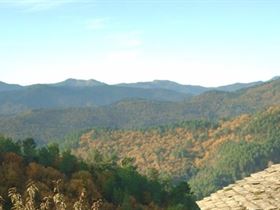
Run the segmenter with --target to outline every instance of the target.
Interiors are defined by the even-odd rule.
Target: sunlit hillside
[[[128,161],[123,161],[123,165],[119,166],[112,160],[109,161],[105,158],[101,156],[90,163],[80,160],[68,151],[60,151],[57,144],[53,144],[43,147],[37,148],[33,139],[28,139],[16,142],[6,138],[0,137],[0,209],[11,210],[34,210],[38,209],[43,210],[121,210],[128,209],[161,210],[177,209],[184,210],[198,210],[191,193],[189,186],[186,182],[182,182],[176,186],[161,182],[156,178],[149,178],[139,174],[133,165]]]
[[[265,167],[269,161],[280,161],[280,155],[276,152],[280,145],[279,139],[280,131],[280,106],[273,106],[262,112],[251,115],[242,115],[231,120],[221,121],[217,124],[204,121],[192,121],[175,124],[168,126],[157,127],[144,130],[125,130],[95,129],[83,135],[80,140],[78,148],[75,151],[76,154],[90,161],[97,150],[104,154],[116,155],[121,159],[127,157],[135,158],[135,163],[141,173],[148,174],[155,168],[164,177],[168,176],[181,179],[190,180],[194,191],[199,196],[206,195],[223,186],[251,172]]]

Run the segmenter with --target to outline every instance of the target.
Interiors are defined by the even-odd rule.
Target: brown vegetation
[[[118,156],[120,162],[124,157],[132,158],[137,166],[140,172],[151,177],[156,176],[163,177],[167,174],[169,177],[189,180],[192,188],[199,197],[206,195],[232,182],[266,166],[269,161],[276,162],[280,160],[279,152],[276,151],[280,145],[279,141],[280,129],[280,106],[272,106],[263,111],[252,115],[242,115],[233,119],[227,120],[221,120],[217,125],[200,121],[192,121],[170,126],[152,128],[145,130],[106,130],[95,129],[83,135],[80,140],[79,147],[73,152],[86,159],[91,160],[93,154],[97,150],[104,154],[110,154]]]
[[[12,205],[11,209],[16,210],[67,210],[65,209],[82,210],[88,209],[93,210],[99,210],[103,203],[101,199],[94,200],[91,206],[87,203],[87,199],[85,199],[86,195],[86,191],[84,188],[81,192],[78,200],[74,203],[72,208],[68,205],[66,203],[64,196],[60,191],[60,184],[62,180],[54,181],[55,186],[52,194],[50,194],[42,199],[40,203],[36,202],[36,197],[40,192],[36,185],[33,181],[28,182],[25,191],[22,196],[19,192],[18,194],[16,187],[13,187],[8,190],[8,197],[10,198]],[[3,204],[4,200],[0,195],[0,209],[3,210]]]
[[[135,163],[140,171],[146,175],[151,169],[156,169],[162,173],[174,176],[184,176],[185,173],[193,167],[201,167],[204,163],[218,146],[226,141],[235,140],[239,139],[239,131],[250,119],[250,115],[241,115],[240,117],[227,121],[221,121],[218,127],[211,127],[203,126],[196,129],[191,129],[180,124],[176,127],[168,128],[156,128],[143,131],[139,130],[92,130],[82,136],[79,144],[80,146],[75,152],[80,156],[86,159],[90,160],[93,152],[97,150],[105,154],[117,154],[120,160],[126,157],[130,157],[135,158]],[[250,141],[250,136],[249,135],[245,137]]]

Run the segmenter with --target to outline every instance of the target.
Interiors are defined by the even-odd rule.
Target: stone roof
[[[197,203],[202,210],[280,210],[280,164],[275,164],[268,168],[263,171],[253,174],[249,177],[245,178],[218,191],[205,198]]]

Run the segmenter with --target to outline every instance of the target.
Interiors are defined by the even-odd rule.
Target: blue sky
[[[177,0],[49,0],[0,0],[0,81],[24,84],[58,82],[67,78],[90,79],[96,79],[111,84],[123,82],[150,81],[156,79],[166,79],[185,84],[198,84],[208,86],[217,86],[237,82],[246,82],[260,80],[267,80],[276,75],[280,75],[280,0]]]

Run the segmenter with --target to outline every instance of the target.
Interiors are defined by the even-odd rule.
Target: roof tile
[[[217,192],[210,195],[202,200],[197,202],[201,210],[266,210],[280,210],[280,164],[274,164],[268,168],[263,171],[253,174],[249,177],[247,177],[242,180],[236,181],[235,183],[223,188]]]

